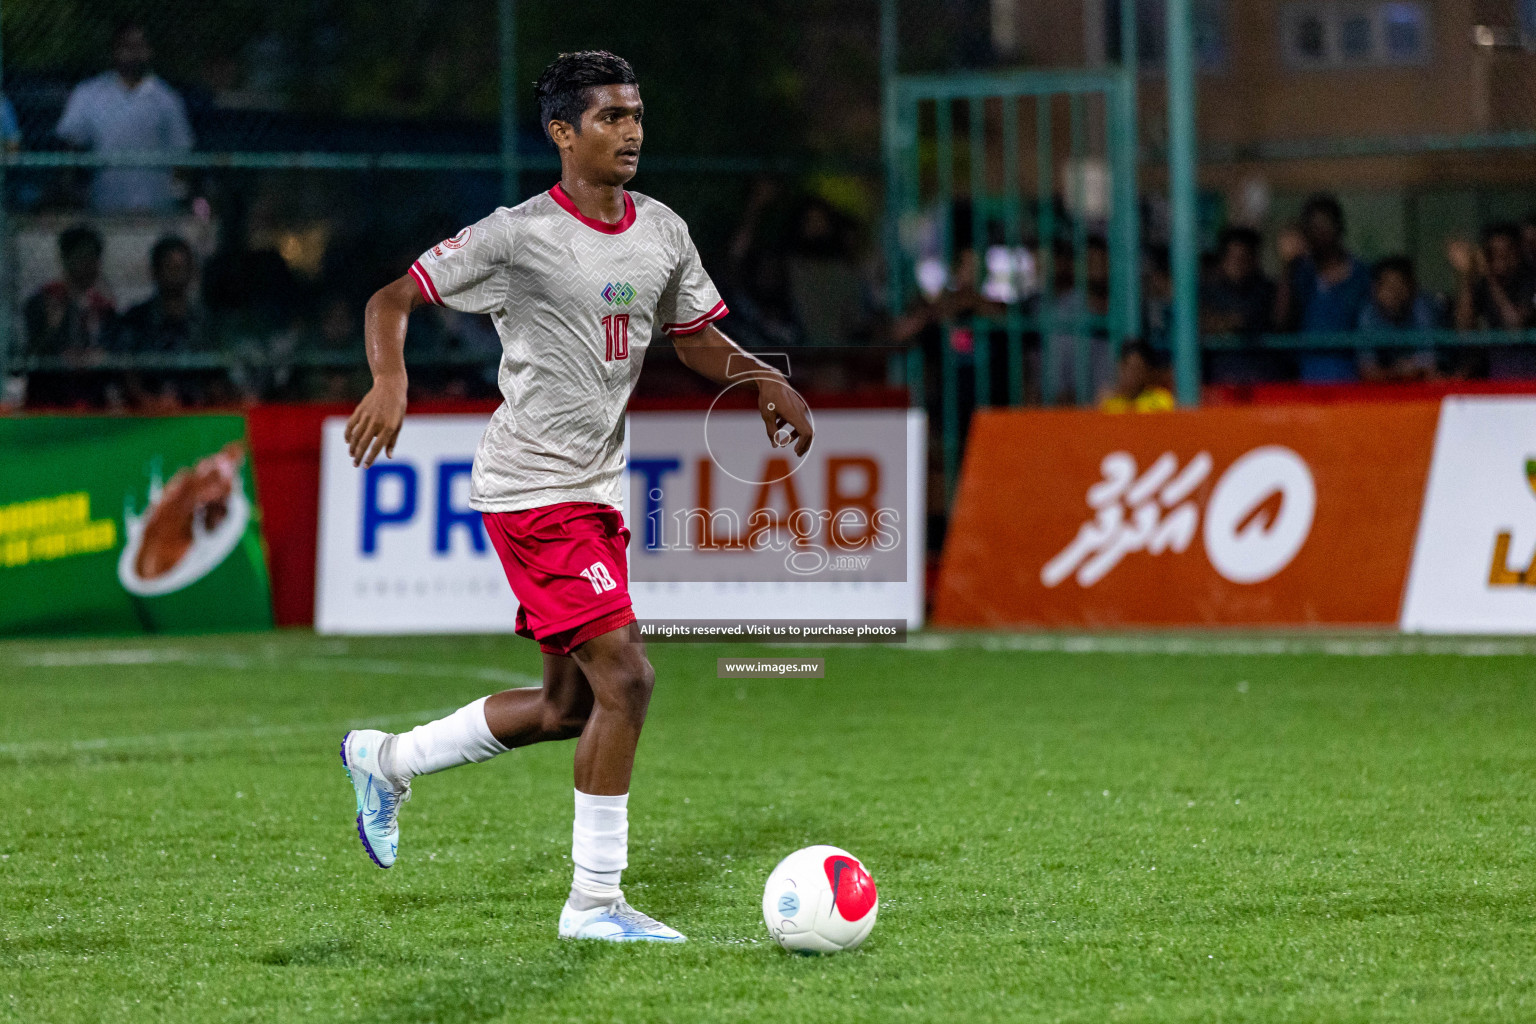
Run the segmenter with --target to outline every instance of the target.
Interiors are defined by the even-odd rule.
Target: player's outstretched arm
[[[391,457],[405,415],[407,400],[407,373],[403,354],[408,317],[413,310],[425,303],[414,280],[408,274],[377,291],[368,302],[364,318],[365,346],[374,384],[349,418],[344,434],[355,466],[371,466],[381,451]]]
[[[748,353],[711,324],[700,330],[684,336],[673,336],[674,345],[683,364],[717,384],[733,384],[746,379],[756,386],[760,410],[771,445],[780,447],[779,433],[787,426],[789,431],[788,443],[793,442],[797,456],[803,456],[810,448],[814,434],[807,403],[789,384],[781,372]]]

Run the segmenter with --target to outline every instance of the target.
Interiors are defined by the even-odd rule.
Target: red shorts
[[[587,640],[635,621],[627,588],[626,549],[630,534],[618,509],[592,502],[565,502],[526,510],[482,514],[486,529],[520,605],[514,630],[520,635],[536,639],[547,654],[567,655]]]

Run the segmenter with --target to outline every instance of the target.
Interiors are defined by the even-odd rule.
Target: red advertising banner
[[[1397,624],[1434,443],[1438,403],[1220,408],[1155,415],[1112,415],[1073,411],[986,410],[975,416],[946,542],[934,610],[934,625],[957,627],[1089,627],[1199,625]]]

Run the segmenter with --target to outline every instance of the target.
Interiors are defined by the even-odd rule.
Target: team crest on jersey
[[[626,306],[632,303],[636,293],[634,288],[627,282],[608,283],[602,291],[601,296],[608,304]]]

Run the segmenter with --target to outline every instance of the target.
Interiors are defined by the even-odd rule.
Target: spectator
[[[1533,295],[1536,291],[1530,270],[1523,256],[1520,229],[1513,223],[1496,223],[1484,229],[1481,249],[1475,249],[1465,241],[1453,241],[1448,246],[1447,255],[1457,275],[1455,326],[1461,330],[1484,329],[1513,330],[1527,326],[1531,321]]]
[[[1458,278],[1455,306],[1455,326],[1459,329],[1520,330],[1536,324],[1536,309],[1532,306],[1536,292],[1536,281],[1523,253],[1521,228],[1511,223],[1496,223],[1484,229],[1482,247],[1475,248],[1463,241],[1452,242],[1448,247],[1448,257]],[[1486,375],[1494,379],[1536,377],[1536,352],[1528,342],[1487,347],[1481,354],[1486,360]]]
[[[24,308],[29,354],[35,356],[68,356],[79,360],[103,352],[115,323],[115,304],[101,280],[101,268],[104,245],[99,233],[86,225],[77,225],[62,232],[57,243],[64,276],[45,285],[27,301]]]
[[[1222,232],[1217,242],[1215,266],[1200,292],[1201,333],[1242,336],[1242,350],[1211,350],[1204,359],[1210,381],[1225,384],[1252,384],[1283,379],[1292,375],[1291,359],[1285,353],[1257,348],[1257,337],[1270,329],[1277,296],[1276,284],[1263,273],[1261,262],[1262,236],[1248,227],[1230,227]]]
[[[741,211],[741,218],[729,242],[725,273],[718,282],[732,311],[742,322],[736,326],[749,346],[791,344],[797,333],[790,304],[781,241],[773,227],[784,218],[785,193],[777,181],[767,176],[753,181]]]
[[[784,261],[790,309],[806,344],[847,344],[863,325],[865,310],[863,284],[855,256],[854,225],[822,198],[811,196],[797,212]]]
[[[88,226],[78,225],[61,232],[58,242],[63,277],[47,284],[27,300],[23,310],[26,333],[26,355],[35,358],[62,358],[81,368],[102,360],[115,325],[115,303],[100,279],[104,244],[100,235]],[[60,405],[99,404],[106,396],[106,379],[51,368],[31,375],[28,382],[28,402],[32,405]]]
[[[1145,247],[1142,265],[1142,337],[1156,349],[1167,349],[1169,344],[1168,338],[1172,318],[1173,290],[1170,253],[1167,246],[1158,244]]]
[[[1048,351],[1042,354],[1041,365],[1042,381],[1054,385],[1056,402],[1068,404],[1078,403],[1079,369],[1086,369],[1086,378],[1082,385],[1085,405],[1114,381],[1116,373],[1108,337],[1103,331],[1089,326],[1090,319],[1106,317],[1109,306],[1109,257],[1107,240],[1095,234],[1086,240],[1084,287],[1080,292],[1077,286],[1077,262],[1070,247],[1058,245],[1055,255],[1055,291],[1053,296],[1043,297],[1041,302],[1048,302],[1053,325]],[[1086,346],[1086,366],[1079,366],[1079,344]]]
[[[1280,329],[1310,333],[1354,332],[1370,292],[1370,275],[1365,266],[1343,246],[1346,224],[1342,207],[1332,194],[1316,194],[1304,204],[1298,231],[1282,232],[1278,248],[1285,267],[1277,291],[1275,320]],[[1355,361],[1352,350],[1328,349],[1303,352],[1298,361],[1301,380],[1318,382],[1348,380],[1355,377]]]
[[[1536,212],[1532,212],[1525,217],[1520,226],[1522,249],[1526,264],[1530,267],[1536,268]]]
[[[22,136],[18,118],[13,105],[8,97],[0,94],[0,146],[8,153],[13,153],[21,150]]]
[[[1434,301],[1419,289],[1414,264],[1408,256],[1393,256],[1381,260],[1373,266],[1371,298],[1359,317],[1359,329],[1366,332],[1429,331],[1439,326],[1440,317]],[[1414,350],[1379,348],[1361,350],[1358,368],[1362,379],[1370,381],[1429,380],[1437,375],[1437,360],[1433,347]]]
[[[121,319],[120,348],[137,356],[163,357],[208,350],[207,312],[192,295],[196,269],[192,248],[182,238],[172,235],[160,239],[151,250],[151,273],[157,290],[151,298],[130,309]],[[163,372],[129,373],[127,380],[127,396],[134,406],[155,411],[170,411],[181,406],[203,404],[211,388],[217,391],[223,372],[204,369],[175,370],[167,367]]]
[[[1176,400],[1166,380],[1166,370],[1161,364],[1154,350],[1144,341],[1138,339],[1127,342],[1123,347],[1118,361],[1116,383],[1100,397],[1099,410],[1110,413],[1171,411],[1176,408]]]
[[[191,246],[179,236],[167,235],[155,244],[150,253],[151,274],[157,290],[151,298],[131,308],[121,319],[127,348],[136,353],[162,353],[194,351],[205,347],[206,317],[201,305],[192,297],[196,268]]]
[[[1277,287],[1263,272],[1260,260],[1262,239],[1257,231],[1244,227],[1230,227],[1223,231],[1218,240],[1215,273],[1201,290],[1201,331],[1214,334],[1259,334],[1268,330],[1275,303]]]
[[[139,151],[186,152],[192,148],[193,137],[180,95],[148,69],[152,54],[143,27],[127,21],[112,36],[113,69],[79,83],[70,95],[55,131],[67,143],[99,153]],[[92,205],[99,212],[166,211],[175,207],[174,174],[166,168],[102,168],[92,185]]]

